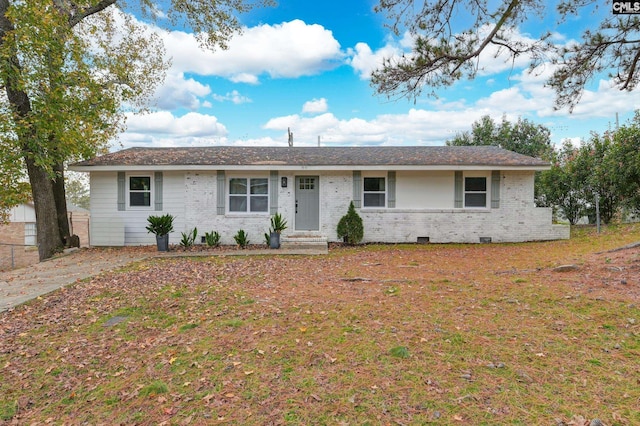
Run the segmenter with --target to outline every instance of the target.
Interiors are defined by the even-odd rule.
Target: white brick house
[[[240,228],[247,232],[252,243],[262,243],[272,215],[278,212],[288,221],[289,227],[283,234],[284,238],[302,235],[337,241],[336,226],[352,200],[364,221],[364,242],[512,242],[569,238],[569,227],[552,224],[552,210],[534,205],[534,172],[550,167],[547,162],[494,147],[440,147],[262,147],[131,148],[72,165],[69,169],[90,173],[91,199],[91,241],[94,246],[141,245],[154,244],[155,238],[145,230],[147,216],[169,213],[176,217],[175,230],[170,239],[174,244],[180,240],[180,233],[197,227],[200,235],[215,230],[221,234],[223,244],[234,244],[233,236]]]

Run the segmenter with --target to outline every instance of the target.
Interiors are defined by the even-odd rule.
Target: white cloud
[[[361,79],[365,80],[370,78],[373,71],[381,67],[385,58],[398,58],[403,55],[403,50],[399,47],[389,43],[374,53],[367,43],[356,43],[355,52],[351,51],[352,55],[351,59],[348,62],[359,75]]]
[[[212,95],[213,99],[219,102],[225,102],[229,101],[235,104],[240,104],[249,103],[253,101],[249,98],[241,94],[236,90],[232,90],[234,91],[228,92],[224,95],[214,94]]]
[[[158,108],[169,110],[183,108],[191,110],[196,110],[202,106],[199,98],[206,96],[211,92],[210,87],[199,82],[191,78],[185,78],[184,73],[180,72],[176,73],[170,71],[166,76],[164,84],[157,89],[154,97]]]
[[[520,74],[516,75],[513,80],[517,82],[516,88],[526,100],[514,99],[517,103],[509,103],[505,105],[516,105],[519,110],[527,110],[538,117],[564,117],[573,120],[581,120],[608,117],[614,117],[617,112],[627,112],[640,108],[640,99],[638,95],[639,89],[631,92],[621,91],[614,87],[610,80],[601,79],[594,82],[586,88],[579,102],[571,113],[567,109],[559,110],[554,110],[555,91],[544,84],[551,77],[557,66],[550,64],[545,64],[532,72],[525,70]]]
[[[259,84],[259,80],[257,75],[255,75],[247,73],[240,73],[230,77],[229,80],[235,83],[243,83],[248,84],[255,85]]]
[[[487,97],[479,99],[474,106],[483,109],[497,111],[503,111],[513,116],[530,113],[532,111],[537,111],[547,105],[544,101],[541,102],[535,98],[525,96],[519,88],[515,87],[496,91],[492,93]]]
[[[453,138],[457,132],[469,130],[472,122],[491,112],[483,109],[469,109],[463,112],[453,110],[443,111],[430,111],[418,109],[411,109],[405,114],[390,114],[380,115],[370,121],[359,118],[339,119],[331,113],[327,113],[312,117],[305,117],[294,115],[273,118],[264,125],[265,129],[283,131],[283,136],[289,127],[294,134],[294,145],[298,146],[311,145],[316,145],[320,135],[322,145],[434,145],[443,144],[445,140]]]
[[[307,101],[303,106],[302,111],[303,113],[314,114],[323,113],[328,110],[328,104],[326,98],[322,98],[318,99],[314,99],[311,101]]]
[[[639,94],[640,90],[635,90],[631,92],[625,91],[621,91],[613,86],[612,82],[607,80],[599,80],[597,84],[596,90],[585,90],[579,104],[573,109],[572,116],[587,119],[595,117],[606,117],[613,118],[616,113],[623,112],[632,111],[640,109],[640,98]]]
[[[178,117],[167,111],[162,111],[145,114],[128,114],[127,119],[127,131],[121,136],[120,140],[125,147],[151,144],[155,146],[191,146],[211,144],[227,135],[227,128],[219,122],[215,116],[192,112]]]
[[[201,49],[194,35],[176,31],[164,34],[165,45],[169,54],[173,59],[173,69],[185,72],[191,72],[206,76],[220,76],[238,82],[256,83],[260,75],[267,74],[273,78],[293,78],[308,75],[314,75],[339,65],[343,58],[339,43],[333,36],[332,32],[317,24],[307,24],[299,19],[275,25],[263,25],[244,29],[242,34],[234,36],[228,44],[228,50],[206,51]]]
[[[168,57],[172,58],[172,66],[163,85],[158,88],[156,94],[156,103],[159,108],[171,110],[181,108],[195,110],[203,106],[201,98],[211,93],[210,87],[196,81],[197,76],[207,77],[214,76],[226,78],[232,82],[256,85],[260,83],[260,77],[266,74],[273,78],[293,78],[318,74],[341,64],[344,56],[337,41],[330,31],[319,25],[310,25],[298,20],[275,25],[264,25],[244,29],[243,33],[231,39],[228,50],[218,50],[214,52],[202,48],[193,34],[180,31],[167,31],[154,27],[148,28],[157,32],[162,36]],[[247,100],[234,97],[233,102],[246,102]],[[193,75],[187,78],[186,74]]]
[[[286,146],[288,128],[294,133],[294,146],[317,146],[319,136],[323,146],[340,145],[441,145],[458,133],[470,130],[472,123],[477,122],[483,116],[488,115],[498,122],[505,116],[509,121],[515,121],[520,117],[532,119],[539,123],[538,101],[529,97],[521,88],[516,87],[496,92],[473,103],[462,100],[451,102],[437,100],[432,102],[429,109],[412,108],[405,113],[381,114],[371,119],[356,117],[344,119],[327,112],[311,116],[295,114],[271,118],[264,124],[263,129],[281,134],[275,137],[229,139],[226,127],[217,121],[216,117],[193,113],[178,118],[167,112],[129,118],[125,145],[187,146],[206,145],[273,146]],[[552,130],[552,139],[557,142],[562,138],[574,137],[566,134],[566,126],[556,126],[559,118],[564,118],[566,123],[566,117],[555,116],[553,120],[548,120],[543,124]],[[583,120],[581,116],[572,116],[569,120]]]

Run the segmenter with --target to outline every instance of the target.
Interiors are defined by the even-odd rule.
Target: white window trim
[[[387,207],[388,199],[388,176],[386,173],[382,174],[363,174],[361,178],[362,180],[362,209],[383,209]],[[369,178],[380,178],[384,179],[384,183],[385,191],[365,191],[365,180]],[[365,206],[365,195],[368,194],[380,194],[380,193],[384,194],[384,206]]]
[[[489,209],[491,203],[490,196],[490,192],[491,176],[483,174],[464,174],[462,183],[463,187],[463,208],[468,209]],[[485,178],[485,191],[466,191],[466,178]],[[467,206],[466,201],[466,195],[469,194],[481,194],[479,193],[485,194],[485,206]]]
[[[24,244],[27,246],[37,246],[37,227],[35,222],[24,222]]]
[[[127,210],[134,210],[149,211],[155,209],[154,189],[154,174],[144,173],[130,173],[125,175],[125,201]],[[148,177],[150,182],[150,186],[149,190],[150,194],[150,206],[130,206],[130,196],[131,192],[130,185],[130,177]]]
[[[235,216],[233,215],[244,216],[270,216],[270,188],[271,184],[269,175],[241,174],[236,175],[228,175],[226,179],[225,187],[226,197],[226,215]],[[250,179],[265,179],[267,183],[267,194],[254,194],[254,196],[267,196],[267,207],[266,211],[255,211],[257,212],[250,211]],[[247,211],[244,212],[240,211],[234,211],[230,210],[231,206],[231,197],[240,195],[238,194],[231,194],[230,181],[233,179],[247,179]]]

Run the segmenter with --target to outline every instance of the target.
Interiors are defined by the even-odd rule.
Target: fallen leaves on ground
[[[640,226],[628,226],[597,235],[590,231],[569,241],[523,244],[332,247],[328,256],[203,257],[150,260],[78,284],[0,314],[0,423],[113,424],[421,424],[438,421],[443,424],[577,424],[599,418],[606,425],[640,424],[637,358],[640,354],[640,248],[607,251],[640,239]],[[554,267],[570,264],[578,266],[562,273],[553,272]]]

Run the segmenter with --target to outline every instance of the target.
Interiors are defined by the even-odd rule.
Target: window
[[[465,207],[486,207],[487,193],[487,181],[486,177],[466,177],[464,185],[464,193]]]
[[[151,176],[129,176],[129,207],[151,207]]]
[[[24,244],[28,246],[33,246],[37,245],[37,230],[36,223],[27,223],[27,221],[24,225],[25,238],[25,242]]]
[[[315,178],[311,177],[303,177],[299,178],[299,189],[304,190],[314,190],[315,188]]]
[[[229,212],[268,212],[269,208],[268,201],[268,178],[231,178],[229,181]]]
[[[363,207],[385,207],[386,203],[386,199],[385,178],[379,177],[365,177],[363,180],[364,184],[363,199]]]

